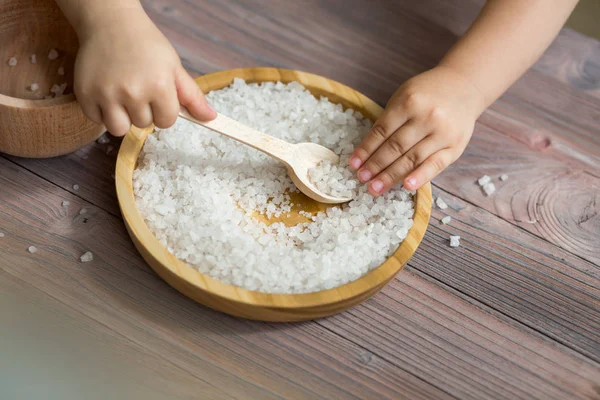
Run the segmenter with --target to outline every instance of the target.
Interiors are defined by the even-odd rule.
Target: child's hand
[[[485,108],[483,96],[472,83],[448,67],[439,66],[409,80],[397,90],[390,100],[385,110],[363,141],[355,150],[350,160],[350,166],[358,171],[359,180],[369,183],[369,192],[374,195],[380,195],[399,183],[409,190],[415,190],[431,180],[460,156],[471,138],[475,121]]]
[[[86,26],[85,32],[79,34],[81,45],[76,61],[75,76],[75,94],[86,116],[94,122],[103,123],[111,134],[118,136],[126,135],[132,124],[139,127],[145,127],[154,123],[159,127],[170,127],[175,121],[180,109],[180,104],[186,106],[195,117],[202,120],[211,120],[217,115],[207,103],[203,93],[182,66],[179,57],[169,42],[139,7],[139,9],[126,9],[97,20],[92,26]]]

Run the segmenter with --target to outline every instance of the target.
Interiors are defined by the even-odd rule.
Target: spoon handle
[[[195,119],[183,106],[179,114],[183,118],[252,147],[273,157],[286,164],[289,164],[289,160],[293,153],[292,148],[293,145],[285,141],[256,130],[230,118],[218,113],[214,120],[206,122]]]

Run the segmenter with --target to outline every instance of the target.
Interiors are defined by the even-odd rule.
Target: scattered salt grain
[[[115,148],[111,145],[108,145],[106,151],[106,153],[107,155],[111,153],[114,149]]]
[[[64,67],[60,66],[62,67],[59,67],[57,73],[59,74],[57,75],[63,76],[65,73]]]
[[[102,134],[102,136],[101,136],[97,139],[97,143],[100,144],[106,144],[110,142],[110,139],[105,135],[107,134]]]
[[[460,243],[460,236],[456,236],[452,235],[450,237],[450,247],[459,247]]]
[[[478,179],[478,184],[483,187],[483,186],[491,181],[491,177],[487,175],[485,175]]]
[[[502,181],[504,181],[508,180],[508,176],[507,174],[503,174],[498,178]]]
[[[79,211],[79,215],[83,215],[87,213],[87,209],[83,208]]]
[[[492,195],[495,191],[495,186],[493,183],[489,182],[485,184],[484,184],[482,188],[487,197],[488,196]]]
[[[48,59],[51,60],[56,60],[59,56],[59,54],[57,50],[55,49],[51,49],[48,54]]]
[[[441,223],[445,225],[449,224],[451,221],[451,216],[446,216],[441,219]]]
[[[39,90],[39,86],[37,82],[33,82],[32,84],[31,82],[30,88],[29,86],[30,91],[35,92]]]
[[[444,200],[440,197],[437,197],[436,200],[436,205],[440,208],[438,209],[444,210],[448,208],[448,206]]]
[[[288,193],[297,191],[283,165],[260,152],[184,120],[179,119],[173,127],[156,131],[147,136],[133,179],[133,187],[137,206],[147,225],[163,246],[175,256],[207,275],[227,284],[267,293],[308,293],[333,288],[355,280],[382,264],[397,248],[412,227],[414,210],[413,193],[398,187],[375,199],[369,194],[366,185],[347,186],[345,167],[322,165],[323,169],[328,169],[329,179],[312,176],[324,184],[336,186],[340,191],[351,191],[352,202],[309,216],[309,221],[288,228],[282,223],[264,224],[252,216],[257,212],[266,215],[283,216],[290,212],[292,202]],[[345,160],[355,148],[373,124],[359,114],[332,103],[327,98],[316,98],[299,83],[280,83],[248,84],[236,78],[230,86],[207,94],[210,104],[221,113],[259,130],[292,143],[313,142],[329,148]]]
[[[28,252],[32,254],[36,252],[37,252],[37,248],[35,246],[31,246],[28,248]]]
[[[93,261],[94,258],[93,253],[89,252],[86,252],[82,255],[80,257],[80,261],[83,263]]]
[[[15,67],[17,64],[17,59],[15,57],[11,57],[8,61],[8,65],[11,67]]]
[[[65,207],[69,206],[70,204],[70,202],[68,201],[62,201],[62,206]]]
[[[67,87],[67,83],[65,83],[58,85],[59,84],[54,84],[51,88],[50,90],[54,95],[58,97],[63,95]]]
[[[4,238],[5,236],[5,234],[1,232],[0,233],[0,238]]]
[[[75,184],[74,186],[73,184],[73,190],[75,190],[75,191],[79,190],[80,186],[79,188],[79,185]]]
[[[37,60],[36,59],[36,55],[34,54],[33,53],[30,57],[30,61],[32,64],[36,64]]]

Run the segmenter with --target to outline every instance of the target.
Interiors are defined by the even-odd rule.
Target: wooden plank
[[[412,267],[503,314],[508,316],[549,337],[599,362],[600,360],[600,268],[592,263],[583,260],[513,225],[478,207],[468,203],[438,188],[434,188],[434,196],[441,196],[450,207],[446,210],[433,209],[431,222],[424,241],[410,263]],[[449,235],[461,235],[461,247],[454,249],[448,247]],[[449,225],[444,225],[439,222],[444,215],[449,215],[453,218]]]
[[[402,275],[382,294],[351,312],[319,323],[272,325],[237,320],[202,308],[169,288],[149,271],[135,251],[118,219],[7,161],[0,159],[0,183],[4,190],[1,198],[0,225],[7,234],[0,242],[0,250],[6,259],[0,265],[1,275],[23,281],[56,300],[62,308],[73,310],[114,331],[114,335],[157,354],[187,372],[228,390],[229,395],[248,388],[249,398],[264,398],[264,393],[292,398],[445,398],[448,394],[465,398],[534,398],[542,393],[551,398],[582,398],[593,393],[592,382],[600,378],[600,370],[596,364],[558,349],[556,345],[523,333],[410,272]],[[95,261],[85,264],[78,263],[76,257],[88,249],[95,253]],[[25,251],[31,243],[39,248],[33,256]],[[63,198],[72,202],[65,211],[60,204]],[[83,206],[90,209],[81,217],[77,211]],[[418,377],[404,371],[415,371]]]
[[[408,372],[410,368],[389,363],[374,354],[366,355],[364,349],[313,323],[275,326],[238,320],[203,308],[170,288],[148,268],[131,244],[121,220],[0,157],[0,185],[3,189],[0,199],[0,229],[6,236],[0,240],[0,279],[23,281],[43,294],[58,311],[86,316],[85,329],[100,334],[97,327],[106,327],[117,340],[110,342],[115,351],[130,354],[132,345],[171,363],[170,367],[219,388],[227,397],[248,398],[390,398],[449,398],[444,392]],[[87,250],[94,252],[94,262],[82,264],[77,258]],[[39,248],[35,254],[28,254],[27,249],[31,244]],[[61,205],[63,199],[71,202],[65,209]],[[87,208],[87,213],[79,215],[81,207]]]
[[[533,399],[600,398],[600,389],[597,384],[600,372],[599,364],[588,363],[579,356],[568,355],[544,340],[535,338],[519,329],[509,325],[452,295],[442,287],[422,279],[409,269],[401,273],[383,292],[360,307],[323,321],[323,325],[391,361],[409,365],[414,372],[432,382],[444,382],[445,391],[461,399]]]

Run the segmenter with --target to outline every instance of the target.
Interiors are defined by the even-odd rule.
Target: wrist
[[[143,20],[148,18],[138,0],[127,0],[123,1],[107,0],[101,5],[97,3],[90,2],[89,7],[85,8],[74,23],[72,24],[78,36],[82,41],[100,31],[108,27],[115,27],[123,24],[134,25]]]
[[[465,84],[465,86],[472,90],[473,105],[476,116],[477,119],[491,103],[485,93],[470,76],[469,73],[463,70],[458,66],[456,66],[442,60],[436,68],[439,68],[453,75]]]

